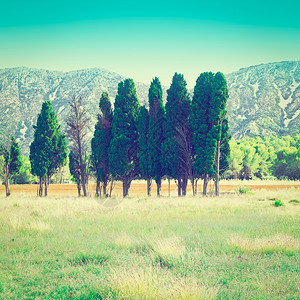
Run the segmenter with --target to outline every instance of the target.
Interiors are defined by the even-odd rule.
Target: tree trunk
[[[83,196],[86,197],[87,195],[87,182],[88,178],[86,178],[86,168],[84,163],[83,162],[81,147],[81,143],[80,142],[79,149],[79,153],[80,169],[80,175],[82,186],[83,192]]]
[[[45,182],[45,192],[44,196],[47,197],[48,193],[48,185],[46,181]]]
[[[100,183],[99,179],[97,179],[96,184],[96,197],[99,197],[101,195],[99,194],[100,188]]]
[[[156,180],[157,188],[157,196],[160,197],[161,187],[161,178],[160,178]]]
[[[86,186],[85,179],[83,179],[83,177],[85,177],[86,176],[82,176],[82,183],[83,195],[85,198],[87,195],[87,190]]]
[[[208,174],[204,174],[203,189],[203,195],[207,195],[207,191],[208,181]]]
[[[216,156],[217,171],[215,177],[215,195],[218,196],[219,196],[219,175],[220,159],[220,141],[218,141],[217,144],[217,158]]]
[[[80,183],[77,183],[78,197],[82,196],[81,195],[81,187]]]
[[[178,181],[178,196],[180,197],[181,196],[182,186],[181,178],[179,176]]]
[[[188,181],[187,176],[183,176],[182,181],[182,196],[186,196],[187,187],[187,183]]]
[[[47,197],[48,195],[48,190],[50,183],[50,178],[47,174],[45,181],[44,186],[45,184],[45,195],[43,196]]]
[[[114,182],[113,178],[111,179],[110,192],[109,196],[110,198],[112,193],[113,187],[113,182]]]
[[[103,196],[105,197],[109,196],[107,194],[107,181],[106,179],[103,183]]]
[[[123,197],[129,196],[128,195],[130,184],[130,182],[127,176],[124,176],[123,183]]]
[[[196,179],[195,182],[195,195],[197,195],[198,191],[197,190],[198,186],[197,182],[198,184],[198,179]]]
[[[150,196],[151,196],[151,185],[152,181],[150,177],[148,177],[147,180],[147,195]]]
[[[170,198],[170,177],[168,177],[168,194]]]
[[[6,195],[7,197],[10,196],[9,180],[8,176],[7,175],[5,178],[4,186],[5,184]]]
[[[192,176],[191,179],[192,191],[194,197],[196,195],[195,188],[195,183],[194,176]]]
[[[38,196],[41,197],[43,196],[43,182],[42,177],[39,177],[39,187]]]

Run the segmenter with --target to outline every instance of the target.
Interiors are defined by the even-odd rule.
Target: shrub
[[[275,199],[274,204],[275,207],[283,206],[283,202],[282,204],[281,200],[277,199]]]
[[[250,191],[250,187],[245,186],[241,185],[240,185],[237,191],[238,193],[243,194],[247,194],[251,193]]]

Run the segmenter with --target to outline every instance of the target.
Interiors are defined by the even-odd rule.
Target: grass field
[[[115,196],[111,199],[78,198],[71,196],[38,198],[25,193],[13,193],[9,199],[0,194],[0,299],[28,299],[39,298],[69,299],[257,299],[299,299],[300,291],[299,283],[300,233],[300,188],[291,188],[274,191],[258,190],[251,194],[224,195],[218,198],[212,197],[153,197],[135,196],[123,199]],[[280,200],[283,206],[274,207],[275,199]]]

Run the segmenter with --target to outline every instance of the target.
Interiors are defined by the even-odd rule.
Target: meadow
[[[274,190],[256,190],[251,193],[223,195],[219,197],[188,196],[179,198],[174,195],[159,197],[131,196],[124,199],[115,195],[111,199],[79,198],[75,195],[53,196],[50,189],[50,198],[39,198],[26,192],[15,192],[7,199],[1,192],[0,199],[0,299],[182,299],[299,299],[300,291],[300,267],[299,263],[300,253],[300,189],[293,187]]]

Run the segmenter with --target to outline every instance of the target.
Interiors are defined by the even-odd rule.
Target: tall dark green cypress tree
[[[189,96],[186,87],[186,82],[181,74],[176,73],[174,74],[170,88],[167,92],[167,102],[165,107],[166,111],[165,123],[164,128],[165,140],[163,148],[164,164],[166,174],[177,180],[178,186],[178,196],[186,194],[187,181],[189,176],[189,168],[191,156],[190,123],[190,115],[191,105]]]
[[[226,118],[226,106],[229,95],[228,92],[227,83],[225,77],[222,73],[219,72],[214,75],[214,82],[212,92],[211,104],[211,108],[209,116],[209,120],[212,124],[212,128],[210,132],[216,146],[215,155],[215,161],[214,165],[215,169],[215,192],[218,197],[219,195],[219,187],[220,165],[220,159],[222,163],[227,160],[226,156],[229,156],[230,151],[229,150],[228,122]],[[221,153],[223,147],[223,159],[221,160],[222,155]],[[223,132],[224,129],[227,132]],[[221,140],[223,136],[223,141]]]
[[[211,72],[206,72],[201,74],[197,79],[196,84],[194,88],[194,92],[192,102],[192,106],[191,119],[193,134],[193,142],[196,154],[194,165],[194,169],[196,176],[204,178],[203,190],[203,194],[206,195],[207,191],[207,186],[209,177],[208,170],[209,167],[207,161],[206,145],[208,132],[211,130],[211,125],[209,122],[209,116],[213,82],[214,80],[214,74]]]
[[[112,137],[112,131],[111,127],[112,123],[113,115],[111,104],[108,93],[104,91],[101,96],[99,104],[100,112],[98,116],[98,121],[95,127],[94,136],[91,141],[91,148],[92,152],[91,159],[94,171],[96,176],[97,182],[96,195],[99,196],[100,188],[100,182],[104,183],[103,184],[103,194],[107,196],[107,186],[110,178],[109,161],[109,155],[108,151]]]
[[[16,140],[14,136],[11,137],[10,145],[0,147],[0,155],[2,155],[4,159],[3,170],[4,183],[6,191],[6,197],[10,196],[10,193],[9,182],[12,176],[19,172],[20,169],[22,165],[21,160],[21,153],[18,142]]]
[[[198,78],[194,90],[194,94],[192,104],[192,117],[193,141],[196,153],[196,157],[194,165],[194,169],[197,174],[204,178],[203,191],[204,196],[207,192],[207,186],[209,178],[215,177],[215,184],[216,194],[219,195],[219,175],[227,169],[229,165],[229,152],[230,154],[229,143],[230,137],[228,133],[228,121],[226,117],[226,104],[228,97],[228,92],[226,80],[222,73],[218,73],[214,74],[210,72],[206,72],[201,74]]]
[[[155,179],[157,186],[157,196],[160,196],[161,186],[161,181],[164,174],[164,170],[162,160],[162,149],[164,141],[163,129],[164,123],[165,111],[163,103],[162,94],[162,88],[159,80],[156,76],[151,83],[148,96],[149,98],[149,119],[148,142],[149,154],[148,167],[150,176]]]
[[[42,105],[41,113],[38,115],[37,124],[35,127],[34,140],[30,146],[30,154],[31,170],[32,174],[38,176],[40,181],[39,196],[43,196],[43,182],[45,186],[45,196],[47,196],[50,179],[58,168],[66,164],[67,156],[67,145],[65,137],[61,132],[55,112],[53,110],[51,101],[45,101]]]
[[[139,165],[140,173],[143,178],[147,180],[147,195],[150,196],[151,194],[151,178],[149,174],[149,168],[148,170],[149,160],[148,135],[149,125],[149,113],[146,107],[144,105],[140,107],[137,126],[139,135],[138,141],[139,139]]]
[[[136,93],[136,89],[132,79],[127,79],[119,83],[114,106],[114,112],[112,124],[112,132],[113,136],[111,142],[109,150],[109,165],[112,176],[120,178],[123,182],[123,197],[127,196],[129,191],[130,185],[133,178],[138,175],[139,171],[138,153],[139,149],[137,125],[137,121],[139,109],[139,102]]]

